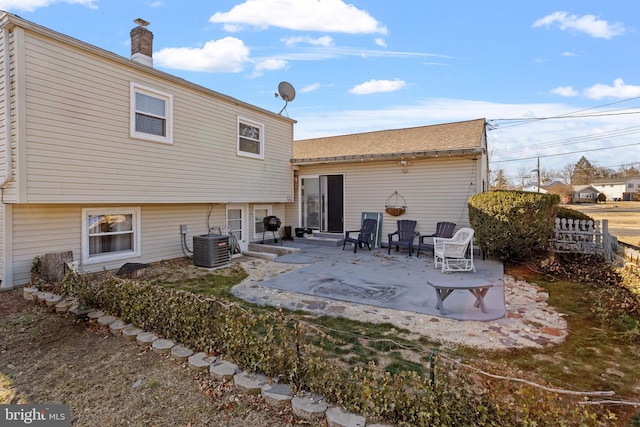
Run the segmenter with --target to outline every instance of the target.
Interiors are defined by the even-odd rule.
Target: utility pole
[[[537,192],[540,193],[540,183],[541,185],[540,178],[540,159],[538,156],[537,161],[537,169],[532,170],[531,172],[536,172],[537,174]]]
[[[538,156],[537,161],[537,190],[539,194],[540,192],[540,183],[541,185],[540,178],[540,159]]]

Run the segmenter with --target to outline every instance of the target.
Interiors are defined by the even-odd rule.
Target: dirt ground
[[[211,379],[207,373],[200,374],[167,356],[143,349],[133,342],[111,335],[108,330],[89,323],[77,323],[24,300],[21,289],[0,293],[0,404],[19,403],[47,404],[62,403],[70,405],[72,426],[226,426],[230,427],[314,425],[293,416],[289,407],[279,411],[270,406],[260,397],[243,395],[230,383]]]
[[[611,202],[595,204],[587,204],[573,205],[567,206],[572,209],[580,211],[590,216],[596,220],[600,220],[607,219],[609,223],[609,232],[617,237],[619,241],[638,246],[640,246],[640,202],[626,202]]]

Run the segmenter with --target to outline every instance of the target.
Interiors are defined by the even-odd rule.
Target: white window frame
[[[129,259],[135,257],[139,257],[141,253],[141,219],[139,207],[125,207],[119,208],[110,207],[106,208],[83,208],[81,221],[82,223],[82,265],[101,263],[123,259]],[[91,215],[116,215],[119,214],[132,214],[133,250],[122,251],[118,252],[111,252],[103,254],[90,255],[88,217]]]
[[[264,150],[265,128],[264,124],[248,119],[238,116],[237,119],[236,134],[237,132],[237,155],[247,157],[259,159],[264,159]],[[258,154],[241,150],[240,145],[241,136],[240,135],[240,127],[241,123],[249,126],[257,128],[259,131],[259,140],[253,140],[259,143],[259,152]]]
[[[145,86],[130,81],[130,136],[133,138],[165,143],[169,144],[173,144],[173,95]],[[152,97],[161,99],[165,101],[165,116],[161,118],[165,120],[166,129],[165,127],[166,135],[162,136],[143,132],[136,131],[136,93],[141,93]]]
[[[253,223],[254,239],[262,239],[263,233],[258,231],[257,229],[257,225],[258,223],[256,211],[260,210],[264,210],[268,211],[266,216],[271,216],[272,214],[272,206],[270,205],[255,205],[253,208]],[[265,217],[260,218],[260,223],[262,223],[262,219]]]

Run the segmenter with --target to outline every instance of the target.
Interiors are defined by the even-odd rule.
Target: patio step
[[[297,243],[309,244],[321,246],[340,246],[343,244],[344,238],[341,234],[327,233],[315,232],[311,235],[306,235],[306,238],[296,238],[294,241]]]
[[[291,247],[281,246],[277,244],[273,243],[267,243],[263,244],[259,243],[249,243],[248,247],[248,251],[243,252],[245,255],[249,255],[261,257],[268,259],[275,259],[275,257],[297,252],[301,249]],[[264,253],[264,256],[260,255]]]

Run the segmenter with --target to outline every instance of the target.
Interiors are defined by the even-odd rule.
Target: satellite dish
[[[296,93],[294,88],[289,82],[284,81],[279,83],[278,88],[278,92],[280,97],[285,100],[285,104],[278,114],[281,114],[285,110],[288,103],[289,102],[294,100]]]

